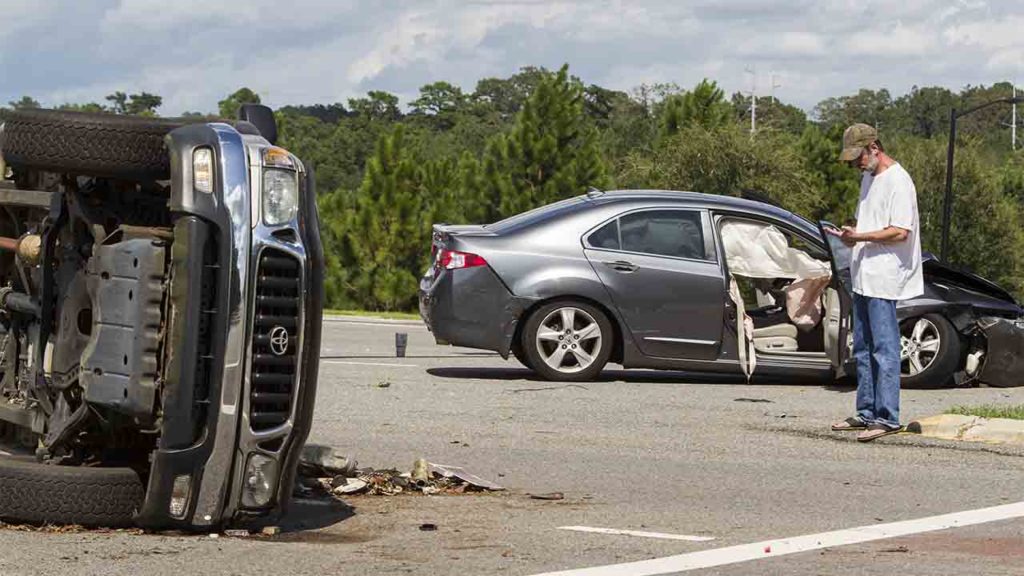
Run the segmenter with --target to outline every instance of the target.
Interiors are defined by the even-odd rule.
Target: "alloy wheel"
[[[938,355],[940,349],[941,339],[939,331],[935,324],[926,318],[919,318],[914,321],[913,327],[907,335],[901,335],[901,376],[908,376],[916,375],[926,370],[934,361]]]
[[[582,309],[573,307],[564,307],[553,310],[541,321],[536,334],[535,343],[541,359],[551,368],[559,372],[569,374],[583,371],[592,364],[601,349],[603,337],[600,326],[592,315]]]

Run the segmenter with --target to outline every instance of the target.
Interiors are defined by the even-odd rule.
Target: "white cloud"
[[[29,94],[52,106],[68,101],[100,101],[113,90],[154,92],[164,96],[163,114],[215,110],[217,101],[241,86],[253,88],[270,104],[342,102],[372,89],[388,90],[408,100],[425,83],[444,79],[471,91],[481,77],[511,75],[522,65],[557,67],[566,62],[585,82],[628,91],[639,84],[673,82],[688,88],[705,76],[717,81],[728,92],[750,89],[749,67],[760,70],[759,91],[766,94],[771,71],[783,79],[777,97],[809,109],[825,97],[849,94],[861,87],[886,87],[896,96],[913,86],[941,85],[953,88],[1011,79],[1024,70],[1024,5],[1017,2],[983,2],[979,0],[703,0],[680,2],[669,0],[393,0],[373,2],[366,0],[250,0],[243,5],[230,0],[93,0],[87,4],[71,0],[6,0],[0,31],[0,103]]]

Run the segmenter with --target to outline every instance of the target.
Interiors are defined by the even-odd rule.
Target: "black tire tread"
[[[136,472],[128,468],[104,468],[49,465],[0,457],[0,516],[3,520],[36,524],[72,524],[97,527],[124,527],[132,525],[133,519],[143,502],[144,492],[142,483]]]
[[[170,161],[164,138],[167,133],[185,124],[187,120],[48,110],[17,110],[6,113],[0,146],[6,163],[14,168],[26,168],[87,175],[117,177],[136,179],[165,179],[169,177]]]

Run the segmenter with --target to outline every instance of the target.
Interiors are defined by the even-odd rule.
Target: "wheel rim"
[[[927,370],[937,357],[941,344],[941,336],[935,324],[924,318],[918,318],[913,324],[911,329],[905,334],[901,335],[901,376],[914,376]]]
[[[600,326],[592,315],[581,309],[573,307],[562,307],[551,312],[540,322],[535,339],[535,344],[540,357],[547,366],[559,372],[568,374],[583,371],[592,365],[601,349],[603,337]]]

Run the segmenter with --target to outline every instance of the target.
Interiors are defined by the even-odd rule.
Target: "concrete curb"
[[[956,440],[974,442],[997,443],[1024,444],[1024,420],[1007,419],[999,418],[989,419],[973,416],[943,414],[913,421],[906,428],[907,432],[916,433],[925,436],[949,440]]]

